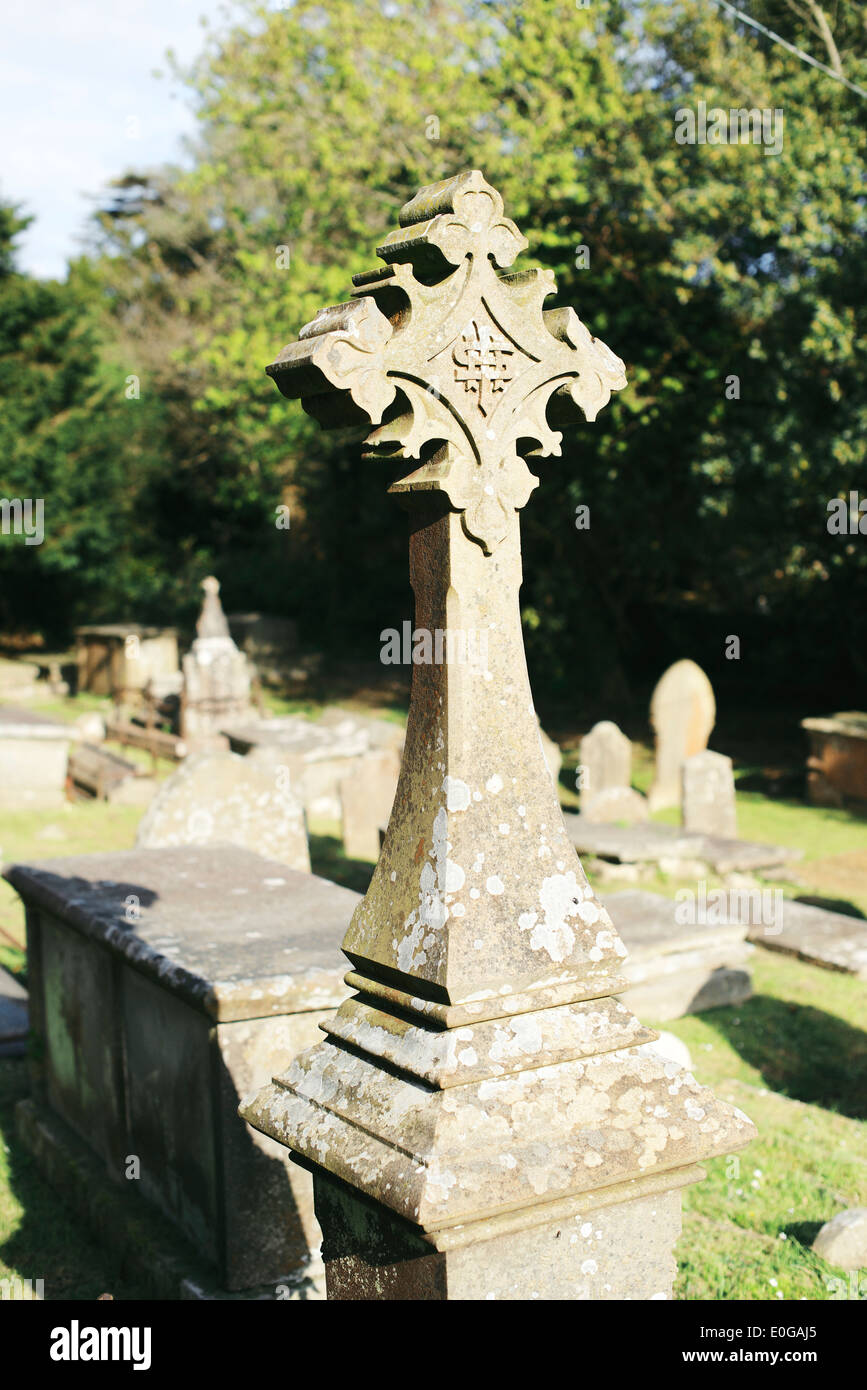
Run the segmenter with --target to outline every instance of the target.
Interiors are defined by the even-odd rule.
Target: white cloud
[[[189,63],[202,49],[206,38],[198,17],[204,12],[213,28],[224,27],[225,8],[212,0],[54,0],[50,4],[5,5],[3,17],[3,55],[0,59],[0,127],[4,132],[0,173],[0,197],[22,205],[36,220],[18,242],[20,267],[40,276],[64,276],[67,258],[76,254],[94,199],[110,180],[131,166],[145,167],[181,157],[181,137],[195,128],[189,95],[169,77],[164,53],[171,47],[180,63]],[[167,74],[161,79],[153,76],[156,68]]]

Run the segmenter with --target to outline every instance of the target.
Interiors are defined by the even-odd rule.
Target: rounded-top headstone
[[[236,845],[284,863],[297,870],[311,871],[303,807],[280,778],[234,753],[200,753],[189,757],[162,787],[141,820],[136,840],[136,848],[157,848],[187,845]]]
[[[705,749],[715,722],[716,709],[713,689],[707,676],[695,662],[685,659],[673,664],[663,675],[656,686],[651,699],[650,716],[656,739],[656,765],[654,781],[649,794],[651,810],[681,804],[681,768],[685,759]]]
[[[580,760],[583,773],[581,803],[583,812],[591,801],[601,793],[613,788],[629,788],[631,781],[632,744],[613,721],[602,721],[597,723],[580,742]]]

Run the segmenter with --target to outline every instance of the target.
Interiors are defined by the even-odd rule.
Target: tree
[[[131,488],[145,533],[137,543],[167,577],[152,581],[151,596],[180,608],[204,565],[223,574],[228,602],[298,613],[314,640],[371,647],[375,633],[409,611],[402,538],[391,508],[357,459],[357,435],[331,441],[277,396],[262,369],[320,306],[351,295],[348,273],[365,269],[401,202],[423,184],[475,165],[503,192],[509,213],[532,238],[527,258],[556,272],[560,303],[573,303],[591,328],[625,357],[631,384],[599,422],[564,442],[563,460],[545,461],[546,508],[524,512],[529,657],[546,683],[616,694],[689,650],[722,679],[725,635],[742,630],[756,680],[778,689],[863,679],[865,548],[827,534],[827,500],[854,487],[863,465],[865,107],[851,92],[717,7],[695,0],[652,0],[579,8],[537,0],[329,0],[298,0],[279,13],[251,2],[235,28],[212,36],[187,80],[198,104],[198,137],[186,168],[129,172],[102,213],[91,277],[104,302],[102,370],[142,381]],[[709,108],[782,111],[785,133],[779,154],[756,144],[678,144],[675,113],[701,101]],[[815,6],[771,1],[748,6],[757,19],[825,58]],[[854,7],[844,6],[838,23],[821,7],[846,75],[867,81],[864,34]],[[275,528],[276,509],[290,505],[290,532]],[[575,507],[589,507],[590,529],[575,530]]]

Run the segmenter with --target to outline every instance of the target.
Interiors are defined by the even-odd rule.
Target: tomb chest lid
[[[237,847],[187,847],[70,857],[5,867],[3,874],[30,907],[39,908],[94,941],[216,1021],[264,1017],[336,1007],[348,993],[342,979],[349,966],[339,947],[360,895],[330,882]]]

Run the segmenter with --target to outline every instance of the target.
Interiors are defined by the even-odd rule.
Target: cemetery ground
[[[681,1299],[819,1300],[858,1295],[857,1282],[814,1255],[809,1247],[821,1225],[845,1207],[867,1206],[867,1033],[863,1028],[867,982],[758,947],[752,959],[753,997],[737,1007],[720,1008],[662,1025],[688,1044],[697,1080],[746,1111],[758,1127],[759,1138],[736,1156],[715,1158],[706,1164],[707,1180],[686,1190],[675,1296]],[[805,852],[787,880],[761,880],[761,885],[867,917],[867,835],[863,818],[806,804],[799,775],[805,756],[794,710],[771,715],[747,711],[722,717],[711,742],[735,757],[739,834]],[[128,1256],[131,1228],[146,1248],[148,1233],[161,1230],[160,1218],[148,1210],[129,1219],[124,1240],[100,1244],[42,1179],[14,1133],[13,1107],[28,1091],[26,1065],[0,1057],[0,1278],[45,1279],[45,1298],[148,1297],[150,1289]],[[0,854],[5,862],[130,848],[143,808],[82,800],[52,811],[0,812]],[[345,858],[337,825],[313,821],[309,828],[313,871],[361,892],[366,888],[372,864]],[[291,701],[268,697],[269,713],[317,714],[328,701],[404,718],[406,698],[370,684],[354,699],[347,690],[316,689],[316,699]],[[542,722],[565,752],[560,791],[564,810],[577,808],[574,786],[579,738],[594,719],[554,710]],[[0,962],[26,981],[23,912],[12,887],[0,882]],[[643,723],[645,704],[633,721],[621,713],[620,724],[634,740],[633,784],[644,792],[649,786],[654,755]],[[87,696],[38,705],[40,711],[70,721],[85,710],[107,710],[108,702]],[[670,896],[693,884],[658,873],[639,887]],[[633,885],[601,883],[602,896]],[[653,818],[674,824],[678,813],[664,810]],[[160,763],[160,776],[169,775],[173,765]],[[150,758],[126,747],[123,756]],[[707,889],[722,883],[710,876]]]

